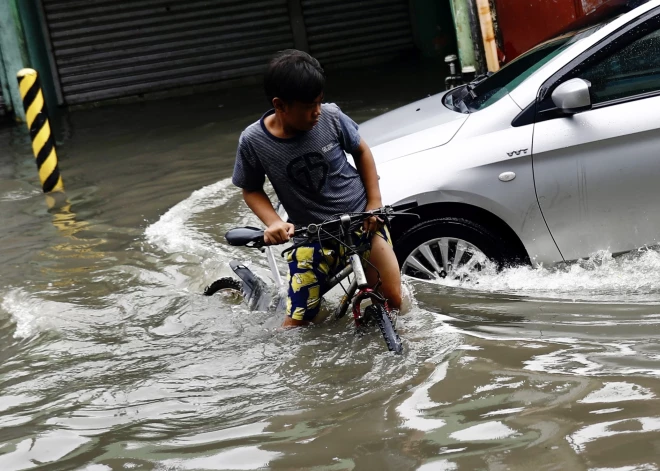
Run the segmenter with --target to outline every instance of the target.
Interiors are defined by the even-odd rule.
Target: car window
[[[570,46],[583,39],[590,36],[603,27],[605,23],[584,30],[570,33],[541,44],[515,59],[496,73],[474,87],[474,98],[467,104],[471,111],[477,111],[488,107],[506,95],[510,93],[535,72]]]
[[[591,82],[591,95],[593,104],[597,104],[630,97],[660,90],[660,31],[656,30],[642,37],[583,72],[578,76]]]
[[[445,106],[460,112],[473,112],[486,108],[511,92],[539,69],[570,46],[591,35],[608,23],[603,23],[584,30],[575,31],[550,40],[537,46],[515,59],[497,72],[484,79],[478,79],[468,85],[469,94],[464,87],[458,87],[446,95],[444,102]]]
[[[559,42],[535,50],[533,54],[528,55],[521,61],[515,64],[520,68],[516,69],[513,65],[508,69],[502,69],[503,82],[500,86],[496,85],[486,90],[469,104],[473,110],[478,110],[483,109],[496,102],[519,86],[525,80],[540,68],[565,49],[570,45],[568,41],[557,41]],[[505,76],[508,71],[510,74]]]

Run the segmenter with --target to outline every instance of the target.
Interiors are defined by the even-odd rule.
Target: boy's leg
[[[297,320],[292,318],[287,315],[282,325],[282,327],[291,327],[306,326],[311,324],[311,321]]]
[[[287,259],[289,268],[288,287],[288,294],[286,306],[286,316],[282,327],[304,326],[309,325],[314,319],[320,310],[321,296],[321,287],[325,282],[330,269],[329,259],[332,255],[315,243],[297,248],[289,254]]]
[[[388,301],[389,306],[394,309],[400,309],[402,300],[401,289],[401,277],[398,262],[389,239],[389,233],[385,227],[371,237],[371,248],[369,258],[369,262],[375,266],[380,274],[382,283],[381,288],[381,293]],[[365,269],[368,281],[371,285],[377,282],[377,272],[369,264],[365,264]]]

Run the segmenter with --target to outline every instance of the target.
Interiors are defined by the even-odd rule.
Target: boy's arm
[[[330,105],[328,109],[332,113],[336,113],[338,130],[339,142],[342,149],[353,156],[356,167],[366,191],[367,199],[367,210],[377,209],[382,207],[381,197],[375,163],[370,148],[360,136],[358,131],[359,127],[351,118],[346,115],[335,105]]]
[[[368,211],[382,207],[382,202],[375,162],[371,151],[369,147],[362,138],[358,147],[352,153],[356,167],[365,188],[367,197],[367,203],[366,210]],[[365,221],[365,229],[369,232],[375,232],[379,227],[379,220],[375,216]]]
[[[268,245],[284,243],[294,234],[294,226],[285,222],[278,216],[263,188],[265,180],[265,173],[258,159],[252,152],[244,132],[240,137],[237,152],[232,182],[243,190],[243,198],[248,206],[267,227],[264,233],[264,242]]]
[[[243,189],[243,198],[248,206],[267,227],[264,236],[264,240],[267,245],[281,244],[287,242],[294,234],[294,225],[281,220],[274,208],[268,196],[263,189],[251,190]]]

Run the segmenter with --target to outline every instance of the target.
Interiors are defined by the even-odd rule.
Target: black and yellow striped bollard
[[[42,187],[44,193],[63,192],[64,188],[62,179],[59,171],[54,139],[52,135],[43,95],[37,71],[26,67],[17,73],[20,92],[25,110],[27,126],[29,130],[34,154]]]

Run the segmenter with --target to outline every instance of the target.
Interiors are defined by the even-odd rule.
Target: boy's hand
[[[264,233],[264,241],[266,245],[274,245],[286,243],[294,235],[295,229],[294,225],[281,220],[273,223],[268,227]]]
[[[384,221],[378,217],[372,216],[365,220],[363,228],[366,233],[370,234],[375,234],[379,229],[383,227]]]
[[[373,234],[383,227],[384,221],[378,217],[372,216],[367,219],[365,219],[363,227],[364,231],[369,234]],[[368,204],[366,210],[369,211],[378,209],[383,205],[379,202],[372,205]]]

